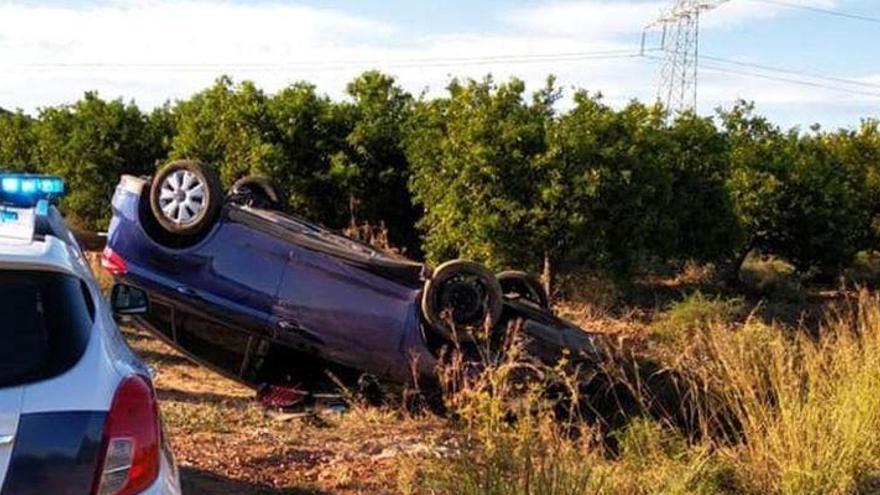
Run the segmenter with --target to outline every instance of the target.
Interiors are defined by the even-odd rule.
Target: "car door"
[[[404,286],[354,266],[330,254],[294,245],[280,287],[275,321],[278,340],[288,342],[295,347],[311,349],[327,360],[378,376],[407,375],[409,364],[403,348],[406,336],[418,327],[418,289]]]
[[[177,273],[174,277],[175,302],[174,315],[174,338],[177,345],[192,356],[219,371],[235,378],[241,378],[247,363],[247,357],[260,338],[269,335],[268,321],[276,300],[278,286],[287,260],[288,250],[284,243],[241,222],[226,217],[211,237],[196,247],[179,253],[174,262]]]
[[[19,386],[10,387],[0,388],[0,486],[4,486],[3,485],[10,461],[15,440],[15,435],[17,430],[23,395],[23,388]]]

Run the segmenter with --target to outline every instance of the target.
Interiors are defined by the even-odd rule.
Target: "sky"
[[[41,107],[73,102],[87,90],[97,90],[102,97],[132,100],[145,109],[188,96],[210,85],[222,73],[237,81],[252,80],[269,93],[300,80],[310,81],[333,98],[344,98],[345,84],[362,71],[374,68],[393,74],[404,88],[416,94],[441,95],[452,77],[481,78],[490,72],[497,81],[519,76],[534,91],[553,73],[570,98],[575,87],[602,93],[607,102],[618,107],[634,98],[650,102],[657,98],[662,63],[659,30],[648,31],[645,56],[640,55],[642,31],[674,0],[419,0],[297,1],[275,0],[0,0],[0,107],[35,112]],[[880,23],[821,13],[792,5],[880,19],[880,0],[729,0],[701,16],[698,113],[711,114],[717,107],[730,107],[738,98],[756,102],[759,111],[784,126],[856,127],[863,117],[880,117],[880,69],[876,49]]]

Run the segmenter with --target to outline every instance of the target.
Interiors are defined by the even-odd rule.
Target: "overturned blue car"
[[[179,161],[168,164],[150,179],[123,175],[112,200],[113,216],[101,264],[120,282],[150,299],[149,311],[135,321],[197,362],[251,387],[294,387],[315,392],[336,388],[336,382],[359,383],[366,377],[381,383],[405,384],[420,380],[431,381],[443,347],[471,343],[472,328],[506,329],[512,320],[519,322],[530,353],[550,365],[565,354],[590,359],[598,354],[592,335],[553,314],[544,291],[535,278],[523,272],[492,273],[479,264],[461,260],[445,263],[434,269],[383,252],[284,211],[276,188],[267,180],[252,176],[241,180],[225,195],[212,168],[198,162]]]

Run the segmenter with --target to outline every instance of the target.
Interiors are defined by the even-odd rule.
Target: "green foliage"
[[[365,221],[373,225],[383,222],[388,226],[393,244],[418,249],[418,235],[414,226],[420,214],[412,203],[408,188],[410,170],[405,151],[403,135],[412,110],[413,100],[411,96],[398,87],[392,77],[373,71],[363,74],[348,85],[347,91],[353,101],[349,104],[343,104],[339,110],[344,113],[351,126],[345,140],[345,146],[331,157],[330,175],[338,187],[347,193],[351,224]]]
[[[386,224],[396,245],[404,245],[418,252],[418,237],[414,227],[419,212],[412,205],[407,187],[409,170],[403,147],[403,128],[408,119],[412,98],[397,86],[392,78],[376,72],[367,72],[351,83],[348,90],[353,102],[336,103],[317,94],[313,85],[301,82],[291,85],[272,96],[266,95],[250,82],[235,84],[228,78],[220,78],[214,86],[177,105],[174,112],[176,130],[171,151],[172,157],[199,159],[216,165],[226,186],[249,173],[273,178],[288,196],[288,201],[294,210],[337,228],[353,223]]]
[[[110,216],[109,201],[121,174],[147,174],[154,168],[156,161],[162,157],[162,146],[157,134],[151,131],[147,117],[133,104],[124,104],[121,100],[105,101],[95,93],[86,93],[84,98],[74,104],[42,109],[33,127],[34,147],[29,158],[39,172],[60,175],[67,180],[69,193],[61,204],[74,223],[83,228],[96,230],[105,228]]]
[[[285,161],[283,150],[273,137],[273,123],[267,108],[267,96],[250,81],[235,85],[228,77],[222,77],[210,88],[195,95],[188,100],[179,103],[175,109],[177,120],[177,132],[172,141],[171,158],[197,159],[214,165],[218,168],[223,184],[228,187],[236,180],[248,174],[272,175],[273,171],[283,169]]]
[[[35,143],[35,138],[33,130],[34,120],[20,111],[15,113],[0,111],[0,169],[29,172],[34,172],[34,163],[31,156]]]
[[[412,123],[407,150],[413,173],[412,184],[415,200],[426,208],[421,225],[426,232],[425,249],[430,259],[437,261],[457,256],[480,260],[498,268],[517,263],[535,267],[544,250],[544,239],[536,235],[534,227],[548,217],[539,204],[541,183],[540,158],[546,151],[545,128],[550,107],[540,97],[530,104],[524,101],[525,85],[517,79],[500,85],[488,78],[482,81],[453,81],[448,88],[448,97],[418,103]]]
[[[652,328],[658,338],[667,343],[679,344],[691,340],[696,333],[718,325],[730,323],[736,317],[742,315],[744,307],[744,301],[740,298],[727,299],[719,296],[712,297],[706,296],[700,291],[696,291],[686,296],[683,300],[675,302],[665,311],[657,316],[652,324]]]
[[[747,248],[778,255],[792,262],[800,273],[813,271],[835,273],[852,261],[856,252],[876,246],[879,204],[878,200],[880,141],[877,122],[865,122],[858,131],[801,135],[794,130],[785,132],[755,114],[752,105],[741,104],[722,115],[726,133],[731,142],[731,197],[748,237]]]
[[[168,158],[195,158],[217,165],[225,186],[248,174],[266,175],[278,182],[292,210],[335,228],[386,225],[393,244],[435,262],[459,256],[483,261],[496,268],[543,269],[551,281],[554,273],[603,272],[622,282],[642,267],[658,263],[713,262],[726,267],[740,263],[753,251],[790,261],[799,277],[836,277],[862,251],[876,250],[880,242],[880,121],[867,120],[854,130],[800,132],[780,129],[743,102],[713,118],[686,114],[671,117],[659,106],[632,102],[618,109],[606,105],[600,95],[576,90],[570,109],[558,113],[556,104],[562,94],[553,80],[530,96],[521,81],[453,80],[442,97],[413,99],[388,75],[368,71],[348,84],[348,99],[334,102],[303,81],[268,95],[251,82],[236,83],[226,76],[188,99],[164,105],[147,114],[121,101],[104,101],[91,92],[75,104],[44,108],[35,119],[20,112],[0,112],[0,168],[57,173],[67,177],[72,192],[62,205],[82,227],[101,229],[110,215],[106,202],[120,173],[148,174]]]
[[[293,210],[335,227],[343,225],[346,218],[345,211],[340,207],[345,201],[344,195],[330,175],[330,156],[342,147],[350,125],[346,114],[325,96],[318,95],[313,85],[301,82],[286,87],[268,100],[268,111],[276,137],[286,160],[278,162],[268,174],[289,194],[289,202]]]
[[[726,141],[718,134],[712,119],[685,114],[670,122],[661,107],[631,103],[619,112],[601,103],[600,98],[579,91],[575,96],[575,108],[560,119],[552,147],[556,162],[563,164],[566,173],[558,174],[568,181],[566,201],[572,202],[568,225],[578,241],[566,256],[577,265],[593,266],[626,273],[640,260],[654,258],[665,260],[719,260],[729,256],[735,247],[739,236],[735,217],[727,199],[726,188],[728,161]]]
[[[551,109],[560,95],[551,82],[527,104],[521,82],[497,85],[490,80],[451,85],[449,98],[419,103],[409,145],[409,156],[414,172],[413,188],[416,199],[425,206],[426,250],[434,261],[462,254],[498,266],[540,267],[542,263],[607,269],[627,274],[639,261],[654,257],[666,260],[718,260],[733,256],[741,235],[727,192],[729,165],[727,141],[710,119],[686,115],[669,123],[662,108],[633,103],[618,112],[602,103],[601,97],[581,91],[574,94],[574,109],[558,117]]]

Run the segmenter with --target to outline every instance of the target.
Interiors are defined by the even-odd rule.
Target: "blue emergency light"
[[[65,194],[65,183],[60,177],[45,175],[0,173],[0,203],[11,206],[24,207],[34,207],[41,201],[54,202]]]

